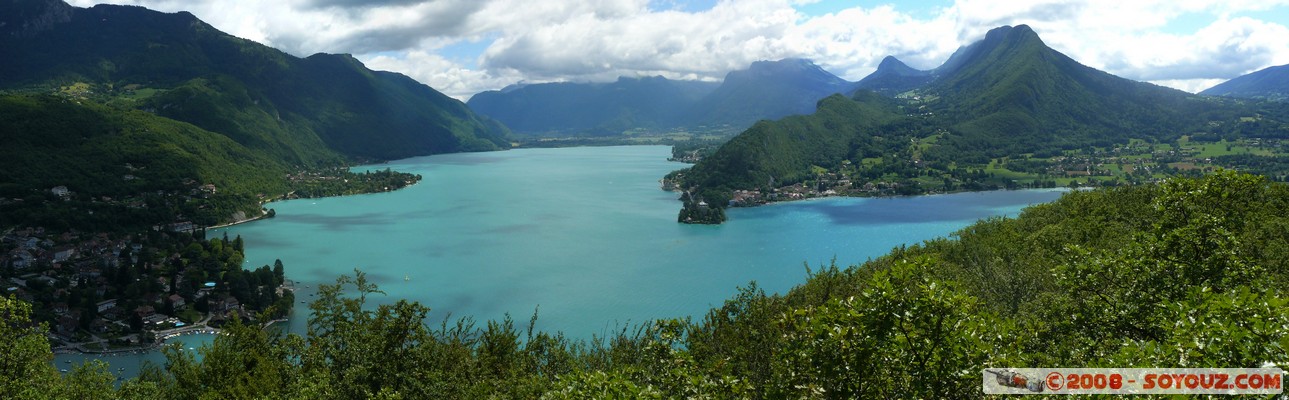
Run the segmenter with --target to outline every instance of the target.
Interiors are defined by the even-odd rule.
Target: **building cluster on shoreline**
[[[241,269],[244,258],[241,239],[204,239],[204,230],[185,232],[161,230],[137,234],[90,233],[73,230],[53,232],[40,227],[9,228],[0,235],[0,277],[4,294],[33,304],[34,321],[46,324],[53,346],[61,351],[106,352],[152,347],[169,334],[215,328],[234,318],[246,321],[280,316],[260,316],[260,312],[272,306],[289,310],[294,296],[284,286],[281,263],[251,271]]]

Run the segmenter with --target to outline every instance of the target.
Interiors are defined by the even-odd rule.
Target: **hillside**
[[[1271,67],[1238,77],[1200,92],[1201,95],[1216,96],[1221,96],[1279,101],[1289,101],[1289,65]]]
[[[745,70],[731,71],[721,83],[669,80],[661,77],[647,78],[622,78],[612,83],[554,83],[527,85],[476,94],[467,103],[473,110],[501,121],[518,132],[530,134],[619,135],[634,127],[648,130],[687,129],[706,131],[744,130],[757,121],[813,112],[817,101],[832,94],[849,92],[854,85],[835,76],[807,60],[785,59],[777,61],[757,61]]]
[[[1075,182],[1071,176],[1112,184],[1149,181],[1177,168],[1182,158],[1161,157],[1147,164],[1127,152],[1154,153],[1153,143],[1169,143],[1175,156],[1185,140],[1232,143],[1243,138],[1269,139],[1266,152],[1277,152],[1279,140],[1289,138],[1289,108],[1274,104],[1241,102],[1190,95],[1184,92],[1120,78],[1083,65],[1046,46],[1027,25],[992,29],[983,39],[959,50],[920,87],[905,90],[898,98],[879,99],[868,91],[857,92],[851,102],[837,96],[821,103],[816,114],[757,124],[690,169],[668,177],[719,208],[732,200],[741,205],[835,193],[853,195],[905,194],[1029,186],[1050,186]],[[882,76],[918,75],[889,58]],[[1266,159],[1270,170],[1279,170],[1283,158]],[[1116,170],[1097,171],[1107,162],[1119,164]],[[868,81],[871,88],[888,81],[879,77]],[[735,197],[734,190],[751,191]]]
[[[659,130],[675,127],[693,104],[716,88],[718,83],[670,80],[662,77],[625,78],[609,83],[550,83],[529,85],[479,93],[471,97],[467,104],[473,111],[495,118],[517,133],[532,134],[559,133],[581,133],[593,135],[619,135],[625,131],[636,128]]]
[[[260,214],[260,202],[283,196],[351,193],[405,185],[416,178],[396,173],[383,177],[353,176],[340,168],[351,163],[449,152],[493,150],[509,147],[505,126],[472,112],[463,104],[403,75],[369,70],[349,55],[316,54],[304,59],[218,31],[188,13],[165,14],[140,7],[101,5],[86,9],[51,0],[15,0],[0,3],[0,97],[0,142],[6,155],[0,175],[0,224],[118,230],[180,222],[210,225]],[[56,187],[66,187],[62,203],[48,195]],[[324,183],[330,177],[347,185]]]
[[[106,101],[119,100],[124,106],[148,110],[228,136],[238,142],[297,164],[331,163],[337,154],[352,157],[388,159],[435,153],[499,149],[507,146],[505,127],[473,113],[463,104],[402,75],[369,70],[351,56],[318,54],[302,59],[265,46],[220,32],[189,13],[166,14],[132,6],[100,5],[83,10],[55,0],[17,0],[0,4],[0,13],[7,19],[0,29],[0,53],[7,55],[0,65],[0,89],[46,92],[81,86],[81,92]]]
[[[1088,145],[1105,146],[1131,138],[1166,138],[1192,129],[1210,119],[1211,105],[1184,92],[1122,78],[1085,66],[1046,46],[1031,28],[1023,26],[992,29],[955,71],[933,82],[927,91],[940,97],[939,103],[931,106],[940,111],[961,135],[951,138],[959,148],[968,146],[970,142],[995,141],[992,157],[1022,153],[1053,145],[1066,150]]]
[[[210,224],[225,219],[240,211],[252,216],[260,213],[255,193],[283,193],[288,185],[280,177],[289,171],[286,165],[261,152],[250,150],[225,136],[185,123],[138,111],[123,111],[87,102],[83,103],[50,95],[0,95],[0,148],[0,226],[23,224],[59,229],[71,227],[88,230],[111,231],[148,228],[153,224],[174,221],[177,214]],[[198,190],[205,183],[220,191],[199,204],[178,199]],[[61,186],[70,191],[61,202],[47,203],[46,199],[58,199],[50,190]]]

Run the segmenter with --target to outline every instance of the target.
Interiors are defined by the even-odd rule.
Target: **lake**
[[[360,269],[388,295],[375,297],[375,301],[415,300],[432,307],[431,321],[436,324],[446,316],[469,316],[481,322],[509,314],[523,327],[536,309],[539,329],[562,332],[577,340],[607,335],[624,325],[655,319],[701,315],[753,281],[768,292],[783,292],[805,280],[805,265],[855,265],[888,252],[891,248],[944,236],[983,217],[1014,214],[1027,205],[1056,200],[1059,190],[1002,191],[894,198],[829,198],[728,210],[729,221],[719,226],[685,225],[675,222],[680,206],[677,194],[660,190],[659,178],[687,165],[666,161],[671,151],[665,145],[514,150],[501,152],[440,155],[407,159],[373,167],[421,174],[425,178],[415,186],[389,193],[271,203],[278,217],[210,232],[209,237],[241,235],[246,243],[247,269],[283,260],[287,278],[297,282],[297,300],[310,301],[319,284],[333,283],[338,276]],[[304,333],[308,308],[298,303],[289,325],[292,332]]]

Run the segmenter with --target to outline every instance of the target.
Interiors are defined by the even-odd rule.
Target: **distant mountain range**
[[[917,182],[933,183],[962,177],[965,171],[977,169],[979,175],[995,161],[1006,158],[1053,157],[1069,150],[1115,147],[1131,140],[1170,141],[1188,133],[1237,137],[1248,134],[1289,136],[1282,109],[1264,109],[1218,98],[1198,96],[1167,88],[1121,78],[1086,66],[1046,46],[1031,28],[1024,25],[992,29],[982,40],[960,49],[943,65],[931,71],[918,71],[888,57],[876,72],[859,83],[860,90],[851,97],[833,96],[822,101],[814,114],[760,122],[722,146],[714,154],[678,175],[682,187],[701,195],[710,204],[724,205],[733,190],[761,190],[766,191],[807,180],[827,170],[858,181],[893,183],[900,193],[918,193]]]
[[[665,129],[685,118],[691,106],[717,88],[719,83],[671,80],[661,77],[623,78],[611,83],[551,83],[509,87],[499,91],[489,91],[476,94],[467,103],[472,110],[499,120],[514,131],[522,133],[561,133],[574,132],[595,135],[617,135],[632,128]]]
[[[1202,95],[1235,97],[1242,98],[1263,99],[1277,101],[1289,101],[1289,65],[1271,67],[1232,79],[1201,92]]]
[[[559,83],[537,84],[479,93],[466,102],[472,109],[502,122],[518,133],[539,134],[550,133],[569,134],[616,135],[633,128],[656,129],[689,128],[742,130],[759,120],[813,112],[818,101],[831,94],[850,92],[855,85],[826,71],[809,61],[800,59],[754,62],[748,69],[730,72],[721,83],[670,80],[662,77],[642,78],[622,78],[612,83]]]

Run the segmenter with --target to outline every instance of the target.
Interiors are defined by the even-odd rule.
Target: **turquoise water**
[[[1054,200],[1058,191],[1008,191],[878,199],[832,198],[729,210],[730,221],[717,227],[677,224],[678,195],[660,190],[658,178],[685,165],[666,161],[671,151],[663,146],[519,149],[505,152],[442,155],[407,159],[376,167],[421,174],[425,178],[417,185],[390,193],[272,203],[278,218],[226,228],[230,236],[241,235],[245,241],[248,269],[283,260],[288,278],[297,282],[297,300],[309,301],[319,285],[360,268],[389,295],[375,300],[413,299],[431,307],[435,324],[448,314],[484,321],[510,314],[522,326],[538,307],[538,328],[578,338],[606,335],[621,325],[659,318],[699,316],[753,280],[768,292],[782,292],[805,280],[803,263],[852,265],[886,253],[892,248],[948,234],[982,217],[1016,214],[1023,206]],[[298,303],[290,325],[293,332],[304,333],[307,308]]]

